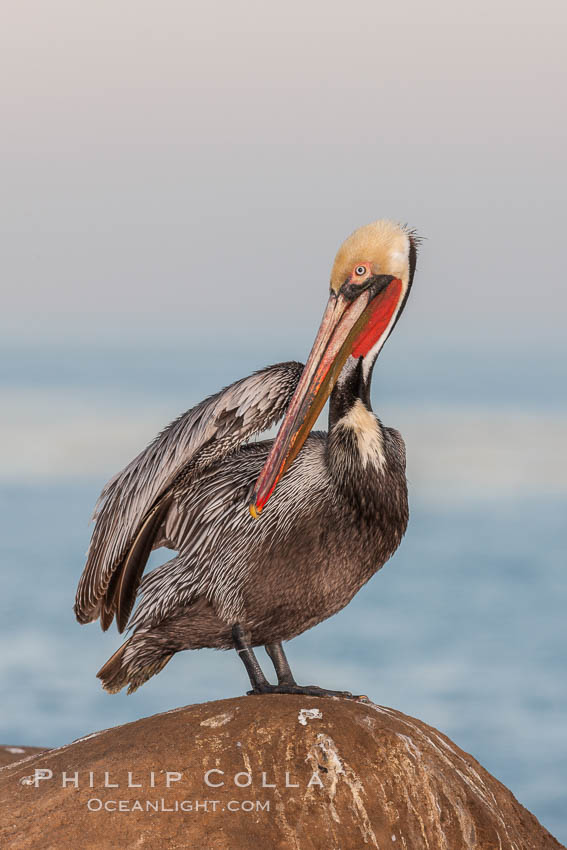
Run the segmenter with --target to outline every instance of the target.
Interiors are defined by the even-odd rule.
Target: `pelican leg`
[[[333,696],[354,699],[366,699],[365,697],[353,696],[350,692],[329,690],[315,686],[300,686],[295,681],[281,643],[266,645],[266,650],[274,665],[278,679],[278,685],[271,685],[265,677],[259,663],[251,646],[249,638],[240,625],[236,624],[232,628],[232,636],[235,648],[244,664],[250,679],[252,690],[247,692],[247,695],[272,694],[295,694],[311,696]]]
[[[269,686],[260,692],[265,693],[296,694],[314,696],[334,696],[352,699],[359,699],[363,697],[353,696],[350,692],[329,690],[312,685],[308,686],[302,686],[297,684],[294,678],[284,651],[281,642],[271,644],[265,646],[266,651],[273,663],[278,679],[278,686]]]
[[[273,664],[276,672],[279,686],[286,685],[297,686],[291,670],[281,642],[272,644],[266,644],[265,649]]]
[[[265,677],[259,663],[243,629],[238,623],[232,627],[232,636],[235,648],[244,665],[249,676],[253,691],[248,692],[249,694],[258,693],[269,693],[271,686]]]

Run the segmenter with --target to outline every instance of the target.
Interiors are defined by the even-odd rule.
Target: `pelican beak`
[[[273,492],[276,485],[298,454],[330,394],[349,355],[364,356],[385,331],[402,299],[402,281],[385,275],[377,278],[359,292],[353,287],[345,286],[338,294],[332,291],[315,341],[301,377],[264,466],[255,485],[249,510],[254,519],[258,517]]]

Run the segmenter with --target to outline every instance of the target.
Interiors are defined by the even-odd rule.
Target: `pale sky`
[[[303,357],[291,340],[310,340],[322,313],[334,252],[353,228],[381,216],[407,221],[426,237],[403,332],[406,341],[441,346],[455,339],[464,345],[563,348],[566,299],[563,269],[565,186],[565,5],[559,2],[349,2],[159,2],[8,1],[4,6],[0,56],[2,217],[0,333],[3,339],[77,340],[95,344],[121,336],[146,345],[157,336],[231,347],[256,337],[269,350],[269,340],[290,341],[290,357]]]

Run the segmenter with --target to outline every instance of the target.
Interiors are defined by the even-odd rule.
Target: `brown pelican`
[[[238,381],[180,416],[104,488],[95,511],[95,527],[75,602],[76,617],[82,624],[99,618],[105,631],[115,617],[120,633],[128,625],[134,632],[97,673],[107,691],[115,692],[127,685],[130,693],[162,669],[177,651],[207,647],[237,650],[251,679],[252,693],[296,693],[321,695],[341,693],[295,683],[281,644],[341,610],[397,549],[408,521],[404,442],[398,432],[381,424],[370,406],[370,383],[375,360],[403,310],[412,283],[416,260],[416,236],[406,227],[383,220],[358,229],[342,244],[332,268],[329,300],[306,366],[292,361],[271,366]],[[141,579],[150,551],[164,545],[179,553]],[[279,684],[268,683],[252,648],[264,645],[273,663]],[[310,431],[330,395],[329,433]],[[283,418],[276,440],[251,443],[246,441]],[[142,599],[130,620],[139,589]]]

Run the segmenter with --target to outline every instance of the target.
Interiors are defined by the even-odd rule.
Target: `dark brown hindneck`
[[[353,407],[357,401],[361,401],[368,410],[372,410],[370,399],[370,380],[365,380],[362,366],[363,357],[356,359],[352,358],[348,359],[330,396],[329,417],[329,433],[337,422],[345,417]]]

